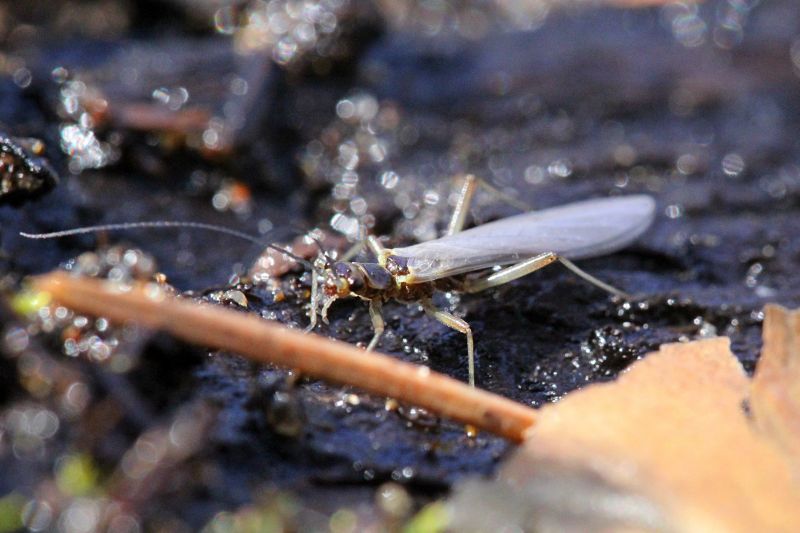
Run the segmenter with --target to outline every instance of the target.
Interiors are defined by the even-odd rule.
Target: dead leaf
[[[616,520],[637,530],[718,531],[800,531],[800,491],[786,455],[775,444],[755,430],[742,406],[749,392],[749,380],[729,348],[729,339],[719,338],[665,346],[635,364],[615,382],[590,386],[567,396],[564,400],[541,409],[537,423],[527,432],[524,447],[503,467],[500,479],[527,493],[543,483],[551,486],[566,479],[596,479],[595,485],[611,488],[623,496],[638,495],[646,497],[638,505],[653,504],[658,511],[641,514],[646,520]],[[610,512],[620,513],[619,505]]]
[[[789,454],[796,468],[800,460],[800,312],[788,310],[778,305],[768,305],[765,309],[765,319],[763,329],[763,350],[752,383],[750,405],[757,426],[766,435],[773,439]]]

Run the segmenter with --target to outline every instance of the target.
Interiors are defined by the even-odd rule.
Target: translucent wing
[[[588,200],[510,217],[472,228],[456,234],[411,246],[390,250],[390,255],[407,258],[413,282],[423,282],[500,265],[514,263],[545,252],[553,252],[570,259],[578,259],[608,254],[627,246],[645,231],[652,222],[655,210],[655,202],[649,195],[630,196]]]

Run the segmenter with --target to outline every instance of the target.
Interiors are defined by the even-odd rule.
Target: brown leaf
[[[752,383],[750,405],[757,427],[789,453],[796,468],[800,461],[800,312],[788,310],[776,305],[768,305],[765,309],[765,319],[763,329],[763,350]]]
[[[664,346],[633,366],[615,382],[590,386],[540,410],[538,421],[528,432],[525,445],[503,468],[501,478],[524,491],[531,492],[531,484],[553,483],[553,475],[542,476],[542,472],[556,473],[554,478],[561,481],[569,476],[601,480],[603,485],[625,493],[644,496],[659,512],[649,512],[650,523],[632,521],[637,528],[688,531],[800,531],[800,492],[786,456],[769,440],[755,431],[742,407],[749,390],[749,380],[730,351],[728,339],[719,338]]]

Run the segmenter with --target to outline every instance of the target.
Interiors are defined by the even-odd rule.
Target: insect
[[[317,261],[312,277],[311,319],[308,331],[315,328],[318,315],[326,322],[329,306],[338,299],[353,296],[368,302],[374,333],[367,350],[375,349],[386,327],[381,311],[383,303],[391,299],[403,302],[419,302],[430,317],[466,335],[469,383],[475,385],[475,354],[472,330],[466,321],[433,305],[432,296],[436,290],[475,293],[510,282],[558,261],[583,279],[611,293],[625,296],[622,292],[579,269],[571,260],[594,257],[612,253],[630,244],[648,228],[654,216],[656,202],[648,195],[638,195],[588,200],[509,217],[462,231],[472,193],[467,182],[445,237],[402,248],[384,248],[376,237],[368,237],[367,244],[377,260],[373,263],[342,261],[333,262],[326,258]],[[499,270],[490,270],[495,267],[505,267]]]
[[[348,261],[348,254],[336,262],[321,251],[313,264],[273,244],[265,244],[313,270],[308,332],[315,328],[320,317],[327,322],[328,309],[338,298],[355,297],[367,301],[374,332],[366,350],[372,350],[377,346],[385,329],[381,306],[389,300],[421,304],[426,314],[447,326],[466,335],[469,384],[475,386],[475,354],[472,330],[466,321],[433,305],[432,296],[437,291],[478,292],[508,283],[558,261],[581,278],[613,294],[625,296],[622,292],[581,270],[570,260],[602,256],[626,247],[648,228],[654,217],[655,201],[647,194],[587,200],[505,218],[462,231],[476,185],[475,180],[467,179],[444,237],[406,247],[386,249],[375,236],[370,236],[366,243],[377,262]],[[52,238],[96,231],[153,227],[189,227],[220,232],[264,245],[262,240],[232,229],[200,223],[161,221],[102,225],[44,234],[22,234],[30,238]]]

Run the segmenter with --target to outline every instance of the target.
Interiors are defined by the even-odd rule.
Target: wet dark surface
[[[695,17],[705,25],[702,42],[673,23],[669,9],[603,10],[551,15],[537,31],[496,33],[476,41],[374,27],[375,39],[325,74],[274,67],[259,113],[258,135],[244,139],[231,155],[208,159],[189,146],[173,149],[145,134],[122,131],[118,163],[73,175],[67,156],[50,151],[63,179],[52,192],[19,208],[1,207],[3,284],[12,291],[24,275],[47,271],[96,246],[92,235],[47,242],[23,240],[18,231],[42,232],[105,222],[168,219],[216,223],[250,231],[275,228],[269,237],[288,243],[299,228],[346,228],[358,219],[399,244],[433,237],[446,226],[454,175],[470,171],[537,208],[590,197],[646,192],[659,203],[655,224],[635,245],[614,255],[583,261],[580,267],[634,295],[631,301],[615,299],[555,266],[486,293],[436,300],[470,322],[476,337],[479,387],[537,407],[586,384],[609,379],[661,344],[717,334],[730,336],[735,354],[751,373],[760,351],[761,307],[768,302],[799,306],[800,292],[794,280],[800,255],[800,144],[800,98],[796,43],[800,25],[793,2],[769,2],[742,18],[741,44],[720,28],[728,2],[711,2]],[[93,392],[89,405],[62,423],[34,458],[15,450],[5,419],[1,464],[26,482],[15,487],[7,476],[1,488],[40,497],[55,460],[66,452],[84,451],[110,474],[139,434],[158,423],[168,423],[183,404],[205,402],[217,413],[197,450],[169,471],[187,482],[160,485],[153,500],[135,507],[133,514],[151,527],[182,523],[196,529],[222,510],[233,511],[273,490],[289,490],[307,507],[327,515],[343,506],[371,506],[375,488],[390,480],[401,484],[421,503],[444,492],[464,476],[491,474],[510,446],[489,434],[468,439],[461,427],[407,407],[387,411],[385,400],[317,382],[291,378],[283,371],[253,365],[233,355],[205,352],[159,335],[139,341],[136,368],[120,374],[86,358],[60,354],[63,337],[39,335],[30,344],[43,359],[68,369]],[[104,236],[106,243],[130,243],[155,257],[159,268],[179,291],[225,289],[232,277],[245,271],[260,252],[250,244],[212,234],[157,230]],[[388,304],[382,351],[466,380],[464,337],[425,317],[416,305]],[[58,146],[60,118],[52,105],[57,83],[40,74],[23,88],[9,76],[0,79],[0,122],[13,135],[36,136]],[[247,311],[297,327],[305,327],[308,278],[292,272],[269,287],[244,283],[237,287],[247,298]],[[37,39],[31,72],[47,72],[56,62],[72,70],[102,63],[104,54],[83,45]],[[370,341],[371,325],[365,304],[337,302],[320,333],[357,344]],[[60,414],[56,394],[36,394],[12,377],[22,357],[6,346],[10,359],[2,359],[3,410],[30,404]],[[245,210],[215,207],[213,200],[227,180],[245,184],[252,196]],[[481,193],[473,216],[483,221],[515,213],[515,208]],[[116,406],[117,422],[102,423],[100,404]],[[304,519],[315,525],[321,516],[308,511]],[[20,326],[5,314],[7,332]]]

